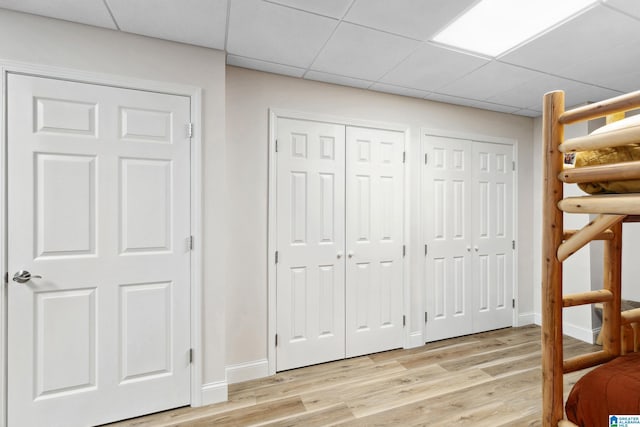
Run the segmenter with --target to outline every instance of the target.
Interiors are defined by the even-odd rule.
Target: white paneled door
[[[346,247],[347,253],[346,276],[346,356],[351,357],[402,347],[403,255],[403,211],[404,201],[403,188],[404,170],[403,165],[404,133],[367,128],[347,127],[346,195]]]
[[[513,314],[513,188],[512,147],[508,145],[473,141],[473,181],[475,187],[473,193],[473,222],[474,282],[473,305],[474,332],[477,332],[511,326]]]
[[[404,133],[361,128],[313,121],[277,118],[276,244],[277,248],[276,275],[276,370],[283,370],[395,348],[402,346],[402,281],[403,159]]]
[[[278,257],[276,270],[277,278],[277,330],[278,338],[276,358],[277,371],[344,358],[345,351],[344,248],[345,219],[344,215],[345,191],[344,171],[345,159],[345,127],[340,125],[280,118],[277,123],[277,241]]]
[[[473,215],[470,196],[472,191],[471,152],[467,141],[452,138],[429,136],[426,147],[428,166],[423,187],[423,205],[425,209],[426,255],[425,269],[426,287],[426,303],[428,316],[427,329],[427,336],[430,341],[469,334],[473,331],[472,306],[473,301],[471,243],[472,236],[471,223]]]
[[[189,315],[190,287],[190,142],[186,127],[190,120],[190,99],[185,97],[11,74],[8,79],[8,263],[10,274],[8,290],[8,418],[9,426],[81,426],[94,425],[188,404],[190,400]]]
[[[427,317],[426,340],[430,341],[511,326],[513,314],[513,194],[512,145],[430,135],[424,135],[426,161],[422,196],[425,215],[425,276]]]

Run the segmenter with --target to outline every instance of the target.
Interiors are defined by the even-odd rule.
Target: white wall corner
[[[267,359],[258,360],[234,365],[226,366],[226,376],[228,384],[233,384],[265,377],[269,376],[269,365]]]
[[[201,405],[198,406],[204,406],[216,403],[224,402],[228,400],[228,385],[226,381],[217,381],[219,382],[214,382],[203,384],[201,391]]]
[[[533,324],[539,324],[537,323],[536,322],[535,313],[531,312],[527,312],[529,313],[520,313],[517,318],[516,327],[520,327]]]
[[[543,325],[542,324],[541,315],[541,313],[534,313],[534,324],[535,324],[539,326]]]
[[[422,331],[414,331],[409,334],[409,336],[406,348],[412,348],[419,347],[425,344],[425,339],[424,341]]]

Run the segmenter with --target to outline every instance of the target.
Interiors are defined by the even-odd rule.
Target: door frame
[[[0,272],[2,276],[2,284],[0,292],[0,393],[3,397],[0,401],[0,427],[6,426],[7,418],[7,352],[8,348],[7,335],[8,273],[7,208],[8,183],[7,168],[7,105],[8,74],[18,74],[120,88],[146,91],[190,97],[191,121],[195,130],[191,139],[190,168],[190,219],[191,233],[194,238],[191,254],[190,277],[190,336],[193,359],[191,366],[191,376],[190,398],[191,406],[199,406],[203,404],[202,374],[203,370],[202,325],[202,312],[200,304],[202,293],[202,206],[202,131],[202,89],[198,87],[129,77],[12,61],[0,61],[0,91],[1,95],[0,112],[0,164],[3,171],[0,175]]]
[[[512,212],[513,224],[513,239],[516,243],[513,252],[513,286],[512,293],[515,304],[512,315],[512,327],[519,326],[519,315],[518,292],[519,287],[518,278],[518,252],[519,248],[518,229],[518,214],[519,210],[518,199],[518,174],[519,170],[518,153],[518,139],[512,138],[491,136],[480,134],[454,131],[432,128],[421,128],[420,142],[421,158],[420,185],[420,216],[419,227],[421,239],[424,240],[426,229],[425,216],[427,207],[425,201],[422,196],[425,190],[425,182],[426,174],[425,165],[423,160],[426,154],[426,137],[431,136],[467,140],[473,142],[482,142],[506,145],[512,146],[512,157],[515,167],[513,171],[513,188],[512,192],[513,202]],[[425,257],[423,256],[420,266],[421,276],[421,291],[423,294],[421,304],[425,313],[427,305],[426,292],[427,280],[424,267]],[[426,321],[422,326],[422,341],[426,343]],[[426,244],[425,240],[422,244]]]
[[[277,130],[277,119],[284,118],[299,120],[304,120],[367,128],[403,132],[404,136],[404,150],[406,154],[406,159],[410,159],[410,126],[402,124],[350,118],[346,117],[275,108],[269,108],[268,113],[268,223],[267,250],[267,312],[267,353],[268,375],[274,375],[276,371],[276,348],[275,341],[277,320],[276,303],[277,289],[275,255],[277,248],[276,200],[277,188],[277,166],[275,153]],[[404,163],[403,193],[403,240],[409,251],[410,233],[410,212],[409,199],[410,181],[409,160]],[[403,310],[407,319],[410,319],[410,252],[403,259]],[[403,340],[403,347],[407,348],[410,343],[409,329],[409,321],[404,329]]]

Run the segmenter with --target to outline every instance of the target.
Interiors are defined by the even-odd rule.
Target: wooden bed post
[[[542,273],[542,328],[543,426],[554,427],[563,419],[563,364],[562,311],[563,307],[562,294],[562,263],[558,260],[556,252],[563,240],[563,212],[556,206],[563,197],[563,183],[557,178],[563,167],[563,156],[557,148],[564,139],[564,127],[559,121],[559,117],[564,111],[564,91],[555,91],[545,94],[543,105],[543,142],[544,156],[543,193],[542,256],[543,260]],[[554,377],[561,379],[554,382]]]
[[[617,356],[621,354],[621,348],[622,344],[621,335],[621,277],[622,255],[622,222],[610,227],[614,235],[613,239],[604,242],[604,281],[603,285],[604,289],[613,292],[614,298],[609,302],[603,303],[602,330],[603,350],[613,356]]]

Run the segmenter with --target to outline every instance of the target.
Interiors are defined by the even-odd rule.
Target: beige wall
[[[225,213],[224,201],[225,195],[225,56],[223,52],[77,24],[7,11],[0,8],[0,60],[18,61],[79,70],[196,86],[203,89],[203,128],[195,130],[202,133],[203,148],[204,214],[203,222],[205,236],[204,249],[204,343],[205,357],[203,383],[225,381],[224,354],[225,313],[224,309],[225,263],[224,246],[221,242]]]
[[[409,249],[412,305],[408,322],[412,332],[421,331],[423,319],[423,298],[421,286],[423,242],[419,234],[420,142],[421,127],[517,139],[518,143],[518,261],[519,305],[522,321],[533,321],[532,266],[532,211],[532,152],[533,120],[529,118],[468,108],[287,77],[227,66],[226,82],[227,144],[227,180],[229,188],[227,228],[232,238],[228,240],[227,335],[226,366],[264,360],[267,355],[267,269],[268,109],[275,108],[342,117],[407,125],[410,130],[409,154],[411,213]]]

